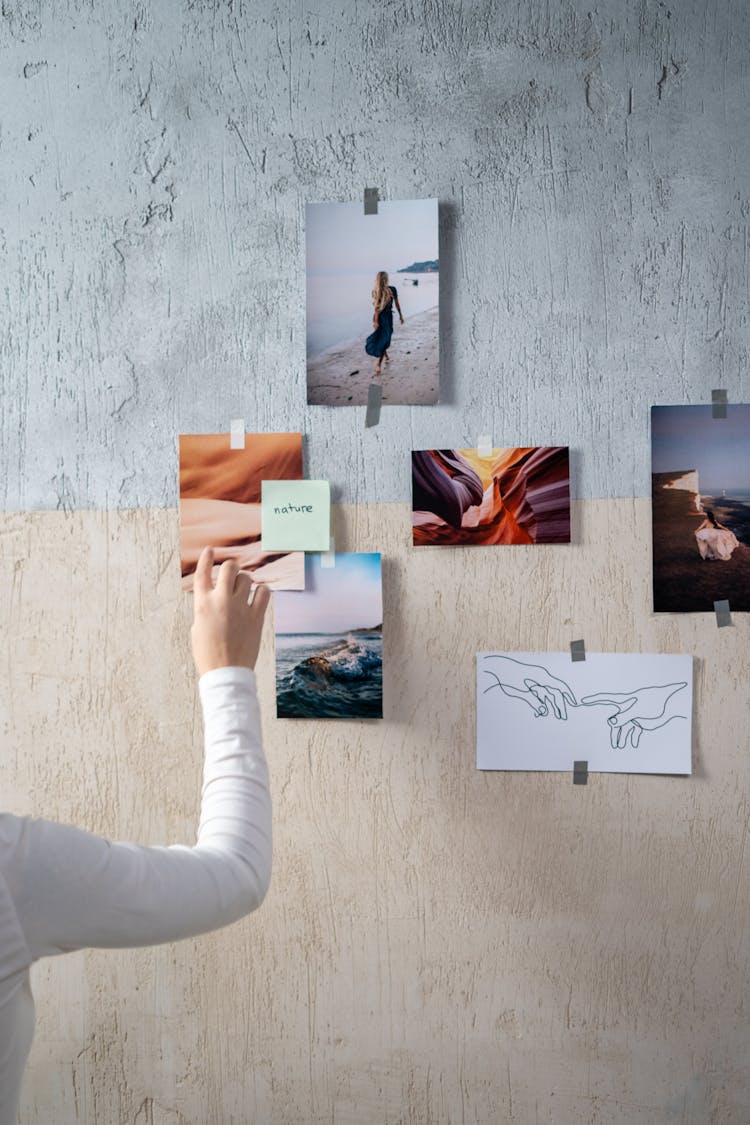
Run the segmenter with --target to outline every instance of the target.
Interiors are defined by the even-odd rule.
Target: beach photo
[[[489,450],[465,449],[412,451],[412,530],[414,546],[453,546],[570,543],[570,523],[569,453],[567,447],[508,447]]]
[[[730,611],[750,611],[750,404],[728,404],[725,418],[715,416],[711,405],[655,406],[651,409],[652,480],[653,606],[655,612],[714,612],[714,601],[729,600]]]
[[[274,595],[274,619],[276,654],[276,701],[278,718],[382,718],[382,600],[381,555],[376,553],[336,553],[333,567],[322,566],[320,554],[306,555],[306,583],[304,592],[279,592]]]
[[[245,434],[245,448],[231,449],[229,434],[179,435],[179,480],[180,554],[183,589],[193,589],[193,576],[201,549],[208,544],[215,548],[215,571],[225,559],[235,559],[242,570],[249,571],[255,583],[268,585],[271,589],[304,590],[304,554],[300,552],[265,552],[261,546],[261,481],[266,480],[298,480],[302,478],[302,433],[278,433],[274,434]]]
[[[379,201],[376,214],[365,215],[363,201],[344,203],[315,203],[306,205],[306,298],[307,400],[310,405],[366,405],[370,383],[380,384],[384,404],[435,404],[439,397],[439,268],[437,199],[402,201]]]

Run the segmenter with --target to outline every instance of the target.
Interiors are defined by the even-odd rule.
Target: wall
[[[384,552],[386,719],[383,723],[279,723],[274,719],[271,635],[261,657],[260,680],[276,810],[274,886],[261,913],[219,935],[156,950],[78,954],[35,968],[39,1024],[22,1105],[23,1123],[471,1123],[745,1123],[750,1117],[747,1051],[748,989],[746,617],[719,632],[709,615],[653,617],[650,608],[648,404],[707,400],[716,385],[742,401],[748,348],[748,9],[741,1],[702,5],[490,3],[130,4],[5,0],[0,17],[0,379],[0,609],[6,658],[1,690],[3,807],[70,820],[116,837],[191,842],[197,813],[201,734],[187,644],[188,604],[177,588],[176,433],[221,430],[241,414],[250,429],[304,429],[308,472],[333,480],[340,546]],[[392,408],[367,432],[363,412],[304,406],[303,202],[356,196],[375,183],[385,198],[440,198],[444,401],[438,408]],[[581,635],[590,651],[689,651],[697,658],[693,779],[593,775],[584,790],[564,775],[478,774],[473,765],[473,652],[484,648],[559,649]],[[468,444],[490,429],[498,442],[571,444],[576,498],[572,547],[414,553],[408,545],[408,448]]]

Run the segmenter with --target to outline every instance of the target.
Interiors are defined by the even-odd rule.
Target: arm
[[[215,589],[211,584],[212,552],[203,551],[196,574],[195,615],[193,645],[204,715],[206,752],[197,846],[150,847],[109,841],[77,829],[45,821],[22,820],[10,872],[18,916],[33,958],[88,946],[124,947],[175,940],[226,925],[259,906],[270,882],[271,814],[266,763],[261,744],[254,671],[268,591],[259,587],[251,606],[246,605],[251,580],[230,561],[222,566]]]
[[[404,322],[404,317],[403,317],[399,301],[397,294],[393,290],[394,294],[394,302],[400,319],[400,323],[403,324]]]

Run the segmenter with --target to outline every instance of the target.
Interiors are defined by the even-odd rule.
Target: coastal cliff
[[[656,474],[659,478],[664,478],[663,488],[692,492],[695,496],[695,507],[698,512],[702,510],[701,498],[699,488],[699,476],[697,470],[688,470],[683,472],[667,474]]]

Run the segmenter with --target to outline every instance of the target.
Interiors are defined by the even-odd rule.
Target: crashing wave
[[[326,679],[343,680],[367,680],[381,663],[381,657],[350,637],[319,654],[306,658],[297,665],[293,672],[305,678],[319,682]]]

